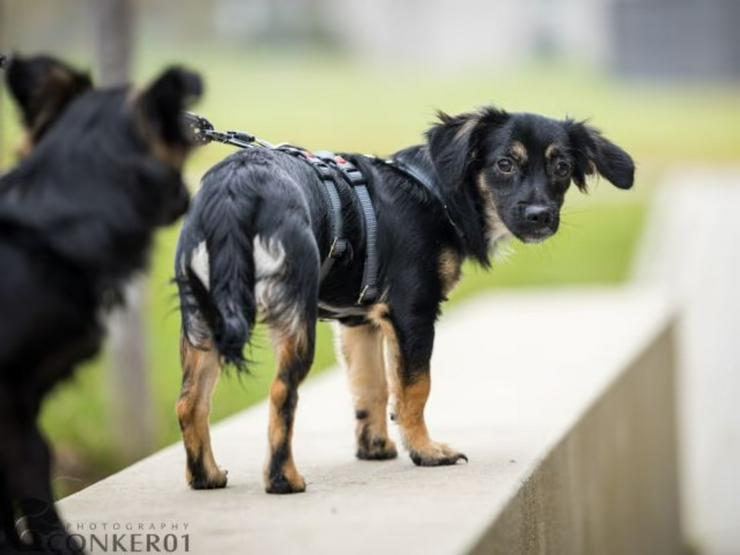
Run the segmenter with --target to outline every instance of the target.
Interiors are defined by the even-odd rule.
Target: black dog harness
[[[464,239],[464,235],[461,229],[453,219],[449,208],[446,202],[438,188],[435,184],[434,180],[424,173],[418,170],[413,166],[398,158],[394,158],[383,160],[382,162],[406,175],[416,182],[429,192],[441,205],[448,221],[462,242]]]
[[[332,240],[328,254],[322,262],[320,272],[320,281],[324,280],[330,272],[336,260],[343,258],[349,250],[349,243],[343,232],[343,222],[340,199],[335,179],[336,171],[342,176],[357,197],[363,213],[366,243],[366,253],[360,293],[356,303],[360,305],[371,305],[377,301],[379,293],[377,285],[378,266],[377,245],[377,222],[373,205],[367,187],[367,182],[362,172],[347,160],[331,152],[312,153],[304,149],[290,145],[273,145],[247,133],[231,131],[223,132],[216,131],[208,120],[196,114],[185,112],[185,122],[191,127],[195,142],[205,144],[214,141],[232,145],[241,148],[266,148],[287,153],[310,164],[323,184],[323,190],[330,207],[329,215]]]

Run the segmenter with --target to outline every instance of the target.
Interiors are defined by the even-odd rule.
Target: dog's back
[[[267,321],[286,332],[295,331],[315,310],[317,291],[307,295],[303,285],[315,280],[314,271],[318,268],[319,252],[312,226],[315,199],[305,192],[295,173],[306,169],[282,153],[249,150],[236,153],[213,168],[204,176],[201,188],[193,202],[178,244],[175,272],[180,290],[184,331],[193,346],[202,346],[212,341],[225,361],[241,367],[244,362],[242,352],[254,325],[258,308],[262,309]],[[309,170],[304,175],[305,180],[315,179]]]

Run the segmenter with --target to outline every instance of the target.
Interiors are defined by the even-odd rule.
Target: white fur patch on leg
[[[209,265],[209,256],[205,241],[201,241],[193,250],[190,263],[191,269],[205,287],[207,289],[209,289],[210,276]]]
[[[289,277],[285,266],[286,258],[285,249],[279,240],[273,238],[263,239],[257,234],[253,241],[253,254],[255,266],[255,294],[258,308],[268,320],[286,332],[295,332],[301,323],[297,303],[298,299],[291,298],[285,282]]]

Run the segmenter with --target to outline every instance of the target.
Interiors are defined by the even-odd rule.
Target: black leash
[[[330,152],[312,153],[304,149],[289,145],[274,145],[247,133],[234,131],[218,132],[206,118],[190,112],[184,112],[184,121],[190,127],[194,142],[203,145],[214,141],[242,148],[264,148],[278,150],[296,157],[310,164],[323,184],[323,189],[330,207],[330,224],[332,241],[328,255],[322,263],[319,277],[322,282],[330,272],[336,260],[341,259],[349,250],[349,242],[343,235],[343,220],[341,210],[341,202],[335,180],[335,170],[339,172],[350,186],[360,203],[364,217],[366,244],[366,254],[361,289],[357,302],[360,305],[370,305],[376,302],[379,294],[377,283],[378,268],[377,243],[377,220],[365,177],[352,163]]]

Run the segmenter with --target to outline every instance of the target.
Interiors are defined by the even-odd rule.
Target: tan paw
[[[224,488],[227,484],[227,479],[228,471],[217,468],[214,470],[206,471],[205,467],[201,465],[189,464],[186,475],[190,487],[197,490],[204,489],[217,489]]]
[[[467,456],[455,450],[444,444],[430,441],[427,444],[419,448],[410,448],[409,453],[412,460],[417,466],[438,466],[453,465],[462,460],[468,462]]]
[[[266,480],[265,489],[267,493],[276,494],[287,494],[304,492],[306,488],[306,484],[304,478],[296,471],[289,472],[281,471],[268,476]]]
[[[358,459],[365,460],[387,460],[397,458],[397,450],[395,444],[390,438],[385,437],[376,437],[372,438],[367,435],[361,435],[358,439],[358,445],[356,455]]]

